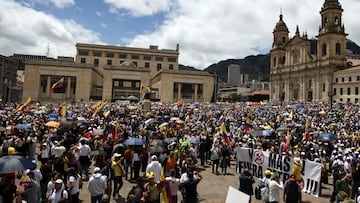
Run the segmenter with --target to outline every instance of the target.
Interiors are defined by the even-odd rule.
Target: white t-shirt
[[[74,187],[69,191],[70,195],[73,195],[78,193],[79,192],[80,192],[79,186],[80,184],[80,177],[81,179],[80,175],[77,175],[77,178],[73,177],[75,176],[70,176],[68,179],[68,189],[70,186],[70,182],[74,182]]]
[[[48,199],[51,203],[55,203],[60,202],[58,201],[62,198],[68,199],[68,194],[66,190],[61,189],[59,192],[57,192],[53,191],[50,195]]]
[[[172,195],[177,195],[177,191],[178,193],[180,183],[180,179],[173,177],[166,177],[166,180],[169,181],[169,185],[171,190]]]

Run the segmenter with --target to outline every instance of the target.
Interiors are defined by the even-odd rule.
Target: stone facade
[[[183,71],[178,69],[178,63],[179,49],[177,45],[176,50],[159,50],[157,46],[150,46],[148,49],[116,46],[89,44],[76,44],[77,54],[73,62],[57,60],[40,61],[32,60],[26,61],[23,100],[31,96],[33,100],[50,101],[59,101],[82,100],[87,101],[105,99],[114,101],[132,96],[142,100],[143,95],[140,90],[141,87],[150,87],[151,99],[158,100],[164,102],[175,102],[181,99],[187,102],[208,102],[212,100],[214,91],[215,75],[202,71]],[[51,91],[51,86],[63,77],[65,79],[64,86],[61,90]]]
[[[346,51],[346,35],[342,19],[342,14],[343,10],[338,0],[325,0],[320,12],[321,18],[319,33],[316,39],[308,39],[306,32],[301,35],[298,26],[294,37],[289,38],[289,32],[281,14],[273,32],[273,43],[271,51],[270,78],[271,85],[270,100],[277,101],[305,101],[324,102],[328,103],[332,101],[333,93],[333,78],[334,72],[345,69],[350,68],[347,62]]]

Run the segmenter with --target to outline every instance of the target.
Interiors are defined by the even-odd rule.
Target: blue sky
[[[177,42],[180,46],[179,63],[203,69],[214,63],[231,58],[243,58],[249,55],[268,53],[272,44],[272,32],[279,17],[281,8],[290,33],[290,37],[294,36],[295,30],[298,24],[301,33],[307,33],[310,38],[314,38],[318,33],[320,22],[320,16],[319,12],[325,0],[290,0],[179,0],[0,0],[0,6],[2,10],[0,14],[0,54],[8,56],[16,53],[46,55],[48,46],[50,50],[50,56],[76,56],[75,43],[88,43],[126,46],[147,48],[151,45],[158,45],[160,49],[175,49]],[[360,0],[339,0],[344,10],[343,21],[348,38],[360,44],[360,31],[357,20],[360,7]]]

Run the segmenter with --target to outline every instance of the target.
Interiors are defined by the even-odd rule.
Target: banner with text
[[[238,148],[236,154],[238,165],[237,172],[242,173],[245,168],[247,168],[252,172],[253,176],[262,179],[264,175],[265,170],[269,169],[273,171],[278,173],[283,181],[287,180],[291,176],[292,172],[294,161],[293,157],[289,156],[272,153],[267,151],[257,150],[250,148]],[[303,178],[303,187],[302,191],[307,192],[315,196],[319,195],[320,188],[320,184],[322,165],[318,163],[312,161],[306,160],[302,160],[302,169],[301,174]]]

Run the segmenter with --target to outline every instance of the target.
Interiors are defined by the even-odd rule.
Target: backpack
[[[68,196],[67,200],[71,201],[71,196],[68,190],[67,189],[63,189],[61,192],[60,200],[61,199],[65,199],[67,198],[63,198],[64,191],[68,192],[67,193],[67,197]],[[50,197],[55,191],[55,190],[54,188],[50,194]]]
[[[262,198],[262,192],[263,188],[264,188],[266,187],[264,182],[262,180],[255,188],[255,193],[254,191],[255,197],[257,200],[261,200]]]

